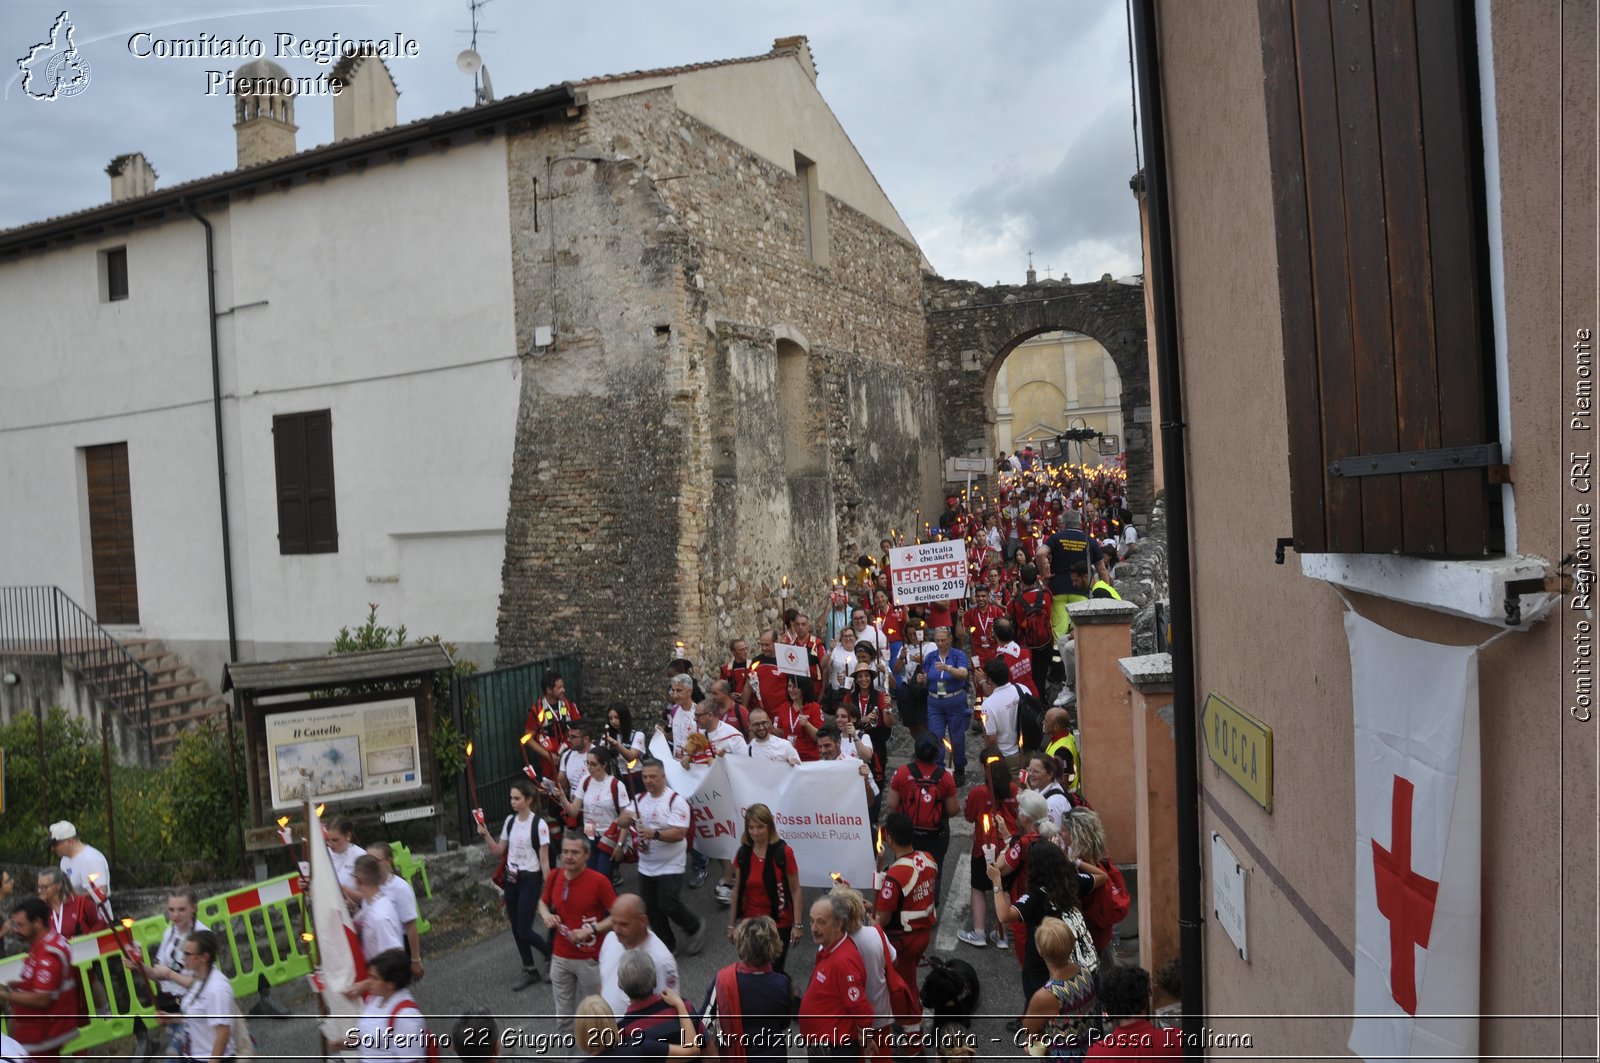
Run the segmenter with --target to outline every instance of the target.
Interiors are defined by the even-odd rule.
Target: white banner
[[[1355,722],[1356,884],[1355,1015],[1348,1048],[1369,1061],[1421,1058],[1476,1058],[1478,1050],[1480,941],[1481,785],[1477,647],[1442,646],[1402,637],[1350,612],[1344,615],[1350,651]]]
[[[296,809],[304,800],[337,802],[426,789],[421,773],[416,701],[411,696],[268,715],[264,717],[272,807],[276,810]]]
[[[802,887],[829,887],[833,871],[861,891],[871,892],[876,867],[875,848],[868,817],[865,785],[857,761],[812,762],[796,766],[741,756],[719,756],[712,764],[685,769],[668,755],[666,739],[657,731],[650,741],[650,754],[663,761],[669,786],[690,801],[695,849],[713,858],[730,859],[736,855],[748,807],[763,802],[773,810],[780,836],[796,854]]]
[[[955,600],[966,597],[969,568],[965,540],[957,539],[890,548],[891,593],[895,606]]]

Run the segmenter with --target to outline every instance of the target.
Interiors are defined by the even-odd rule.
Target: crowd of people
[[[616,1058],[717,1054],[727,1058],[783,1058],[796,1036],[811,1054],[854,1058],[962,1054],[963,1038],[924,1039],[922,989],[929,970],[960,978],[956,956],[932,956],[955,822],[972,823],[970,862],[970,922],[955,937],[963,947],[1012,950],[1020,994],[990,985],[985,1008],[1014,1011],[1018,1043],[1055,1059],[1177,1056],[1176,1034],[1149,1026],[1149,975],[1117,964],[1113,929],[1129,912],[1129,894],[1107,851],[1101,820],[1081,792],[1085,767],[1075,727],[1070,601],[1116,594],[1110,569],[1135,537],[1118,470],[1051,469],[1026,452],[989,494],[954,495],[917,539],[964,540],[972,570],[966,599],[896,605],[890,550],[906,538],[895,531],[851,573],[814,590],[821,609],[786,608],[781,627],[734,641],[714,674],[700,674],[681,650],[668,665],[664,704],[635,712],[622,703],[586,718],[551,673],[526,719],[527,776],[510,784],[510,815],[477,826],[493,857],[518,966],[515,992],[549,981],[553,1016],[581,1053]],[[670,788],[665,762],[650,753],[654,735],[684,767],[730,755],[783,765],[854,760],[881,848],[874,883],[806,892],[797,856],[768,804],[746,808],[736,856],[716,862],[695,849],[688,796]],[[420,1060],[429,1057],[427,1021],[410,988],[424,974],[414,895],[383,844],[357,845],[349,820],[327,824],[330,859],[354,914],[368,970],[353,991],[364,1003],[356,1044],[363,1059]],[[66,824],[60,873],[48,872],[12,915],[12,931],[30,946],[22,980],[0,991],[23,1051],[48,1059],[71,1034],[70,1016],[82,1010],[65,956],[67,929],[94,930],[96,905],[82,906],[92,864],[108,896],[110,870],[84,851]],[[216,969],[217,938],[194,919],[194,893],[180,888],[168,898],[169,931],[144,972],[159,984],[177,1058],[218,1061],[242,1054],[231,991]],[[463,1058],[492,1056],[500,1045],[488,1015],[467,1015],[440,1041]],[[726,949],[726,963],[692,995],[678,963],[709,948]],[[713,927],[683,896],[711,881],[726,921]],[[779,668],[779,645],[802,648],[806,675]],[[978,770],[969,772],[969,738],[978,749]]]

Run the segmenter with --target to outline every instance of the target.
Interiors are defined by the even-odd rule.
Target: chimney
[[[333,100],[334,141],[359,138],[397,125],[397,100],[399,92],[385,63],[377,57],[375,49],[369,47],[341,60],[330,73],[330,79],[342,86]]]
[[[157,174],[142,153],[137,152],[118,156],[105,168],[111,179],[111,201],[116,202],[145,195],[153,191]]]
[[[809,46],[808,39],[804,34],[778,38],[774,41],[773,52],[793,51],[809,78],[815,83],[817,79],[817,73],[812,52]]]

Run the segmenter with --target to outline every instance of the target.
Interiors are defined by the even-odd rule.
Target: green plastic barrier
[[[275,987],[311,971],[310,951],[302,936],[305,929],[305,915],[298,874],[293,873],[199,901],[197,918],[217,935],[219,946],[218,965],[227,976],[237,999],[257,993],[262,980]]]
[[[305,911],[297,872],[199,901],[196,917],[217,936],[219,947],[217,966],[225,973],[238,1000],[258,993],[263,985],[278,986],[311,972],[309,947],[302,937],[305,927]],[[83,1053],[134,1034],[138,1020],[154,1027],[154,1001],[146,981],[126,966],[112,930],[72,938],[73,964],[93,1017],[63,1049],[63,1054]],[[400,843],[393,843],[395,873],[409,881],[420,897],[432,897],[425,865]],[[166,917],[158,915],[133,922],[125,931],[146,957],[153,955],[166,929]],[[23,955],[0,958],[0,983],[19,978]],[[99,1015],[94,985],[105,987],[101,997],[107,1015]],[[419,913],[418,933],[426,933],[430,925]],[[0,1016],[0,1032],[7,1028]]]
[[[392,846],[394,874],[403,878],[411,885],[419,898],[426,897],[431,898],[431,888],[424,863],[418,859],[400,842],[392,842]],[[427,933],[430,927],[429,921],[418,912],[418,935]],[[419,874],[421,879],[419,888],[416,878]]]
[[[91,1018],[62,1050],[67,1055],[85,1052],[133,1035],[137,1019],[154,1026],[154,998],[141,975],[136,977],[122,958],[115,934],[110,930],[71,939],[73,966]],[[152,948],[158,945],[166,924],[165,917],[157,916],[133,922],[132,939],[149,955]],[[19,954],[0,961],[0,981],[10,982],[18,977],[24,956]]]

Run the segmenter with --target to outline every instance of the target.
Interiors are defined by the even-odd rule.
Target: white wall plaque
[[[1237,949],[1242,959],[1248,961],[1245,900],[1246,894],[1246,872],[1220,834],[1213,831],[1211,852],[1212,906],[1217,923],[1221,925]]]

